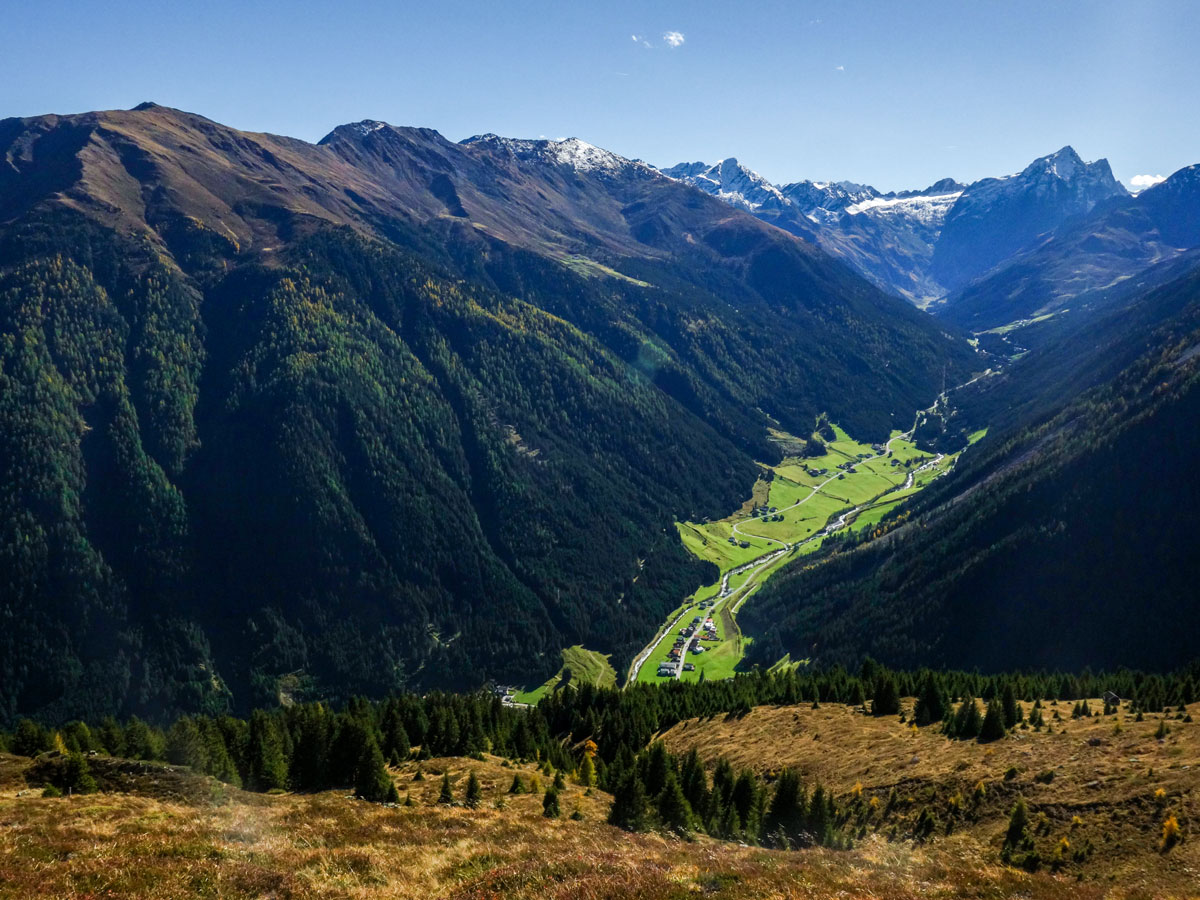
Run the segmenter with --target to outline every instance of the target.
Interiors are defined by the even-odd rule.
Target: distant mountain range
[[[992,328],[1061,309],[1073,298],[1131,276],[1200,244],[1195,232],[1200,213],[1194,167],[1180,171],[1163,183],[1132,197],[1114,177],[1106,160],[1086,164],[1070,146],[1034,161],[1020,173],[963,185],[946,178],[923,190],[884,194],[869,186],[847,182],[802,182],[776,186],[731,158],[717,164],[685,163],[662,171],[814,243],[844,261],[876,285],[972,330]]]

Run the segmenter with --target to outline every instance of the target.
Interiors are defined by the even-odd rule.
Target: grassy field
[[[696,669],[681,675],[686,680],[730,678],[744,654],[747,639],[738,630],[730,612],[722,610],[726,603],[737,609],[772,572],[798,556],[816,552],[824,541],[822,530],[843,513],[857,507],[860,511],[844,526],[854,531],[873,527],[904,498],[918,491],[953,464],[955,456],[947,456],[937,465],[921,471],[936,458],[893,431],[884,454],[852,438],[842,429],[834,424],[835,440],[828,441],[825,454],[815,458],[786,457],[755,484],[753,494],[738,511],[719,521],[675,523],[682,542],[697,557],[715,563],[722,575],[788,545],[790,552],[763,570],[734,577],[729,584],[733,591],[727,602],[719,597],[719,584],[702,587],[666,620],[672,622],[686,610],[688,619],[700,613],[699,601],[717,598],[716,615],[721,642],[702,654],[686,656]],[[658,663],[667,658],[672,641],[667,639],[653,652],[638,673],[638,681],[653,683],[663,681],[657,674]],[[801,447],[804,441],[775,430],[773,437],[784,447]],[[838,466],[853,462],[855,471],[839,471]],[[904,487],[910,474],[915,472],[913,486]],[[809,474],[824,469],[825,475]]]
[[[571,685],[587,683],[603,687],[611,687],[616,684],[617,674],[610,661],[610,656],[586,649],[579,645],[562,650],[563,664],[558,673],[541,685],[529,691],[518,691],[513,696],[514,701],[534,705],[545,695],[555,690],[559,690]],[[568,668],[570,672],[570,681],[563,680]]]
[[[1200,846],[1191,833],[1200,817],[1200,726],[1172,718],[1170,735],[1155,740],[1158,715],[1137,724],[1126,714],[1054,723],[1054,734],[1023,732],[993,744],[948,741],[932,727],[915,730],[893,717],[875,718],[840,705],[755,708],[747,716],[685,721],[663,736],[675,753],[695,747],[707,762],[722,755],[764,774],[797,766],[808,785],[821,782],[844,803],[873,809],[852,850],[774,851],[706,838],[627,833],[604,824],[612,797],[569,783],[561,798],[562,819],[545,819],[540,793],[507,794],[513,776],[549,783],[531,764],[448,758],[417,762],[394,767],[390,772],[408,806],[386,807],[356,800],[345,791],[256,796],[190,774],[165,781],[155,766],[129,783],[128,792],[49,799],[28,788],[22,775],[30,760],[0,754],[0,900],[36,898],[256,898],[338,900],[501,900],[643,900],[809,898],[1026,898],[1032,900],[1137,900],[1196,897]],[[999,851],[1010,808],[1018,795],[1028,802],[1037,847],[1048,860],[1064,839],[1073,848],[1091,848],[1084,859],[1030,873],[1000,863]],[[478,810],[436,803],[442,773],[448,773],[459,802],[471,770],[481,782],[484,798]],[[1160,847],[1161,823],[1171,814],[1183,825],[1183,840],[1165,853]],[[936,810],[939,826],[922,842],[906,837],[924,810]]]

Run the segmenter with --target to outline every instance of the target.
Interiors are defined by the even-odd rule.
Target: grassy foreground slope
[[[153,771],[134,783],[130,792],[44,800],[26,789],[21,772],[30,761],[0,754],[0,898],[58,897],[385,898],[642,898],[723,898],[881,896],[896,898],[1020,895],[1038,900],[1134,895],[1101,884],[1027,873],[987,861],[987,843],[967,832],[923,845],[870,837],[854,851],[773,851],[696,837],[691,840],[622,831],[603,823],[611,797],[570,785],[562,795],[562,819],[543,818],[540,795],[507,795],[515,769],[526,780],[535,777],[532,766],[503,767],[494,760],[436,759],[423,762],[424,780],[414,783],[415,763],[393,770],[393,778],[415,805],[389,808],[354,800],[341,791],[261,797],[224,787],[210,799],[203,779],[182,795],[165,796]],[[459,800],[469,771],[476,771],[484,793],[479,810],[437,804],[441,772],[449,772]],[[1145,875],[1150,884],[1164,884],[1157,866]]]
[[[755,707],[746,716],[688,720],[669,729],[663,737],[670,751],[683,756],[694,748],[710,764],[723,755],[738,769],[745,767],[769,775],[790,766],[808,783],[822,783],[837,797],[860,795],[872,812],[867,821],[884,834],[911,834],[924,814],[937,820],[929,841],[977,855],[966,864],[972,872],[986,871],[998,858],[1012,807],[1019,796],[1028,804],[1036,849],[1062,879],[1073,881],[1074,896],[1141,897],[1196,897],[1200,867],[1200,842],[1188,839],[1163,852],[1162,827],[1168,816],[1190,826],[1200,820],[1200,724],[1184,720],[1184,710],[1146,715],[1140,723],[1125,709],[1102,717],[1103,700],[1088,702],[1094,716],[1072,719],[1072,702],[1046,702],[1042,711],[1053,732],[1017,728],[1004,740],[988,743],[948,740],[937,726],[912,726],[913,700],[902,704],[908,723],[895,716],[874,717],[842,704]],[[1200,715],[1200,704],[1190,705],[1190,715]],[[1061,863],[1052,862],[1064,840]],[[1157,738],[1160,724],[1168,733]],[[1026,717],[1033,705],[1024,703]]]

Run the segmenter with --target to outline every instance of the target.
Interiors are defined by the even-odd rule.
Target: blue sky
[[[316,140],[339,123],[367,118],[434,127],[452,140],[487,131],[518,137],[575,137],[660,165],[735,156],[777,183],[807,178],[863,180],[883,189],[918,188],[948,174],[962,180],[1017,171],[1032,159],[1071,143],[1085,159],[1108,157],[1118,178],[1168,173],[1200,160],[1200,10],[1193,0],[1007,0],[748,2],[582,2],[343,0],[156,2],[117,0],[82,2],[0,0],[5,33],[0,58],[0,117],[127,107],[147,99],[193,111],[231,125]]]

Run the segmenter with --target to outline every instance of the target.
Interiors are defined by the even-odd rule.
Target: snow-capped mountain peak
[[[752,211],[768,206],[777,206],[785,204],[786,200],[778,189],[762,176],[740,164],[736,158],[730,157],[712,166],[700,162],[684,163],[660,171],[668,176],[691,184],[737,207]]]
[[[629,168],[650,169],[643,163],[633,161],[574,137],[561,140],[508,138],[489,133],[470,137],[462,141],[462,145],[477,145],[496,150],[522,161],[533,161],[568,166],[579,172],[601,172],[613,174]]]

